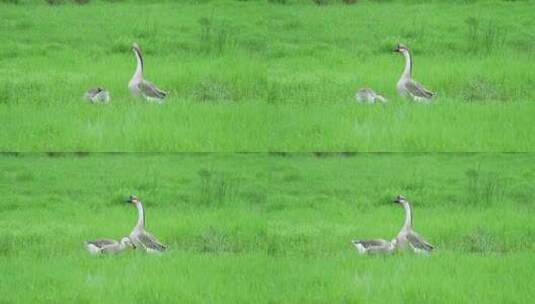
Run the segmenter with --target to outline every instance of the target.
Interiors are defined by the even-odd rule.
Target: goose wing
[[[89,90],[85,92],[84,97],[86,99],[91,102],[96,102],[98,98],[99,95],[103,92],[103,88],[99,87],[93,87],[95,88],[90,88]]]
[[[409,243],[414,249],[428,251],[428,252],[433,250],[434,248],[435,247],[428,242],[422,237],[418,234],[414,232],[407,235],[407,240],[408,238]]]
[[[368,88],[362,88],[358,90],[356,95],[356,99],[361,102],[374,102],[374,100],[376,96],[376,94],[372,89]]]
[[[142,81],[138,86],[141,92],[145,97],[159,99],[164,99],[167,95],[168,93],[159,89],[157,86],[152,83],[148,81]]]
[[[93,87],[95,88],[91,88],[86,92],[86,96],[88,96],[92,97],[98,94],[103,91],[103,88],[99,87]]]
[[[115,240],[109,239],[99,239],[95,240],[90,240],[85,242],[87,246],[88,245],[90,244],[100,248],[107,246],[118,244],[119,243]]]
[[[166,250],[167,247],[161,243],[158,239],[151,234],[147,232],[145,232],[138,235],[138,238],[141,244],[147,249],[149,249],[162,252]]]
[[[435,94],[435,93],[428,90],[419,83],[411,80],[412,81],[408,81],[405,83],[405,87],[409,93],[415,97],[428,99],[432,98]]]
[[[387,254],[393,252],[395,247],[391,242],[381,239],[374,239],[370,240],[353,240],[353,244],[357,250],[361,254]]]
[[[381,247],[389,245],[387,244],[389,243],[385,240],[381,239],[373,239],[371,240],[353,240],[353,244],[359,244],[363,246],[364,248],[377,247]]]

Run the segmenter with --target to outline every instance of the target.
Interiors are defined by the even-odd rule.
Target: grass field
[[[0,89],[0,151],[397,151],[534,151],[535,133],[529,132],[535,112],[535,90],[533,1],[435,1],[427,3],[400,1],[360,1],[352,6],[335,1],[319,6],[310,1],[172,1],[163,3],[91,1],[88,5],[47,5],[42,1],[7,0],[0,3]],[[403,66],[403,57],[390,51],[398,41],[408,44],[415,55],[415,78],[437,92],[439,97],[433,105],[413,104],[396,97],[395,85]],[[135,61],[129,45],[139,41],[145,53],[146,77],[171,93],[167,105],[159,106],[144,103],[131,97],[126,87],[134,69]],[[353,99],[356,88],[370,86],[386,95],[391,101],[386,106],[356,104]],[[104,106],[87,105],[81,98],[85,89],[101,84],[111,91],[112,104]]]
[[[113,303],[136,302],[229,303],[375,303],[466,303],[528,303],[534,298],[535,240],[534,208],[535,184],[535,156],[531,154],[156,154],[22,154],[14,155],[2,154],[0,158],[0,191],[3,195],[0,211],[0,290],[4,303]],[[393,237],[401,226],[404,212],[390,201],[396,194],[403,194],[414,201],[415,228],[436,245],[437,251],[430,256],[396,255],[384,257],[357,256],[350,244],[352,238]],[[82,240],[100,237],[119,237],[128,233],[135,221],[137,211],[123,201],[132,192],[144,199],[147,211],[148,229],[169,245],[169,251],[160,257],[134,251],[108,257],[91,257],[82,247]]]

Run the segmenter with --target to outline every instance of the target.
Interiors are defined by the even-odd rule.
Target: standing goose
[[[84,98],[92,103],[108,103],[110,100],[110,95],[108,91],[102,87],[93,87],[95,88],[91,88],[84,94]]]
[[[361,102],[374,103],[379,102],[383,103],[387,102],[387,100],[383,95],[379,94],[376,93],[373,89],[369,88],[362,88],[357,91],[355,98],[356,97],[357,101]]]
[[[406,46],[402,44],[398,44],[394,50],[395,52],[399,52],[404,55],[405,61],[405,67],[399,80],[397,83],[397,88],[398,94],[402,96],[409,97],[415,101],[429,101],[434,97],[435,93],[428,90],[420,84],[412,79],[412,59],[409,50]]]
[[[131,92],[135,96],[140,96],[140,95],[148,101],[162,103],[166,97],[168,93],[159,89],[156,85],[148,81],[143,79],[143,74],[144,64],[141,50],[138,44],[134,42],[132,49],[135,55],[137,63],[137,66],[132,78],[130,81],[128,86]]]
[[[391,253],[395,250],[396,246],[396,239],[390,240],[392,241],[387,241],[383,239],[373,239],[371,240],[353,240],[352,243],[360,254],[386,254]]]
[[[131,203],[138,209],[138,219],[136,225],[133,230],[129,236],[135,246],[141,247],[150,253],[159,252],[164,252],[167,247],[161,243],[158,239],[144,229],[145,223],[145,214],[143,206],[140,200],[132,194],[126,202]]]
[[[413,252],[420,253],[426,253],[431,252],[435,247],[429,243],[422,237],[412,229],[412,212],[411,207],[409,201],[405,197],[401,196],[397,196],[394,200],[394,202],[402,205],[405,211],[405,221],[403,226],[401,230],[396,237],[396,243],[399,248],[403,249],[410,248]]]
[[[99,239],[95,240],[85,241],[84,245],[89,252],[94,255],[103,254],[112,254],[120,252],[129,247],[136,248],[129,237],[124,237],[119,241],[111,239]]]

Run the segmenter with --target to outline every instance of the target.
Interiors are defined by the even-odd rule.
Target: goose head
[[[393,51],[396,52],[404,53],[409,51],[408,47],[403,44],[397,44]]]
[[[134,205],[141,202],[137,197],[138,196],[132,195],[130,195],[128,199],[125,201],[128,203],[134,204]]]
[[[135,246],[129,237],[123,237],[120,241],[121,245],[122,245],[126,247],[130,247],[135,248]]]
[[[404,204],[408,203],[408,200],[403,196],[399,195],[395,198],[394,199],[394,203],[400,204]]]
[[[139,45],[139,44],[134,42],[132,45],[132,50],[134,53],[138,53],[141,56],[142,55],[140,46]]]

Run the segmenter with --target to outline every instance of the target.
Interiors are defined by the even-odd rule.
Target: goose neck
[[[407,230],[412,228],[412,211],[410,206],[408,202],[403,203],[403,205],[405,212],[405,221],[403,226],[403,230]]]
[[[143,74],[143,60],[142,55],[137,51],[139,50],[134,49],[135,57],[136,55],[136,60],[137,64],[135,72],[133,76],[133,79],[141,79]]]
[[[412,77],[412,59],[410,54],[408,50],[407,50],[402,53],[405,59],[405,66],[402,74],[402,78],[408,79]]]
[[[145,214],[144,209],[141,203],[142,202],[139,202],[135,204],[135,205],[138,211],[138,219],[136,225],[136,229],[140,228],[142,229],[144,228],[145,218]]]

